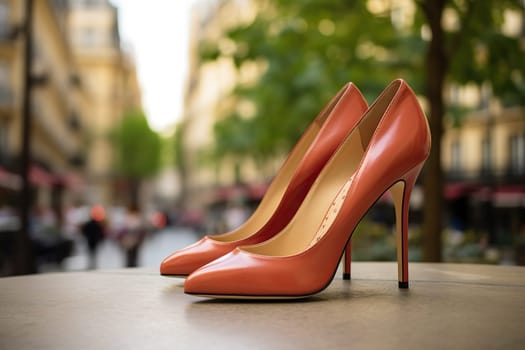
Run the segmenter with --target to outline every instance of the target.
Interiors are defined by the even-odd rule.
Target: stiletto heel
[[[343,276],[343,280],[350,280],[351,278],[351,240],[349,240],[346,246],[344,254],[344,259]]]
[[[408,228],[409,206],[409,202],[412,190],[421,169],[421,167],[419,166],[407,173],[403,178],[403,179],[395,183],[391,188],[391,192],[395,209],[396,223],[397,261],[398,259],[398,274],[399,288],[405,289],[409,287],[408,258]]]
[[[207,236],[194,244],[172,254],[163,260],[160,267],[160,273],[164,275],[185,277],[200,267],[230,252],[238,246],[256,244],[271,238],[282,230],[292,218],[307,194],[311,186],[327,162],[349,133],[360,120],[367,107],[366,101],[355,85],[347,83],[319,114],[308,128],[297,144],[290,153],[287,159],[273,180],[257,209],[245,223],[233,231],[219,235]]]
[[[430,133],[427,120],[412,90],[400,79],[390,84],[369,108],[322,170],[293,218],[284,229],[272,238],[257,245],[239,247],[228,254],[202,267],[189,276],[184,285],[184,293],[221,298],[304,298],[321,291],[329,285],[344,253],[344,276],[350,277],[351,237],[355,228],[371,207],[387,190],[391,190],[395,204],[398,251],[398,279],[400,288],[408,288],[408,263],[407,240],[409,199],[418,174],[429,154],[430,146]]]

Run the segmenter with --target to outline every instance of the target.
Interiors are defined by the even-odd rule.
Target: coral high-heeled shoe
[[[236,230],[220,235],[207,236],[196,243],[180,250],[170,255],[161,263],[160,270],[161,275],[185,276],[204,265],[223,255],[228,253],[238,246],[256,244],[269,239],[282,230],[292,218],[319,173],[352,128],[357,124],[367,107],[366,101],[355,85],[349,83],[344,86],[315,119],[291,152],[282,167],[276,175],[257,209],[249,219]]]
[[[282,231],[271,239],[256,245],[240,247],[226,255],[202,267],[187,278],[184,287],[185,293],[220,298],[298,298],[310,296],[326,288],[334,276],[339,261],[356,226],[369,209],[389,188],[393,196],[396,215],[399,288],[408,288],[408,269],[407,236],[409,198],[416,179],[430,151],[430,134],[427,121],[412,90],[401,80],[396,80],[387,87],[365,114],[321,172],[292,220]]]

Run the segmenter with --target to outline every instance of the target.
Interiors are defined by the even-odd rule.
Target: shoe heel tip
[[[349,273],[343,273],[343,280],[351,280],[351,274]]]
[[[408,289],[409,287],[409,283],[407,282],[399,282],[399,288],[402,289]]]

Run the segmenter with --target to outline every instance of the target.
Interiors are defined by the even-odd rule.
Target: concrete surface
[[[410,263],[411,287],[408,291],[397,289],[396,263],[353,263],[353,281],[343,281],[339,275],[325,291],[309,299],[293,302],[220,301],[203,299],[183,294],[183,279],[159,277],[155,269],[106,270],[36,275],[0,279],[0,349],[281,349],[523,349],[525,345],[525,267]]]

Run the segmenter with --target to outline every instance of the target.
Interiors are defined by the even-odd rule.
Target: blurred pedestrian
[[[134,267],[138,266],[138,253],[146,234],[146,225],[136,205],[130,205],[127,210],[124,221],[123,226],[118,235],[119,242],[125,253],[125,267]]]
[[[97,249],[100,244],[104,238],[104,227],[102,223],[105,216],[103,207],[98,206],[94,206],[90,211],[90,219],[85,223],[81,227],[81,231],[87,242],[88,246],[88,252],[89,258],[88,269],[96,269],[96,255]]]

